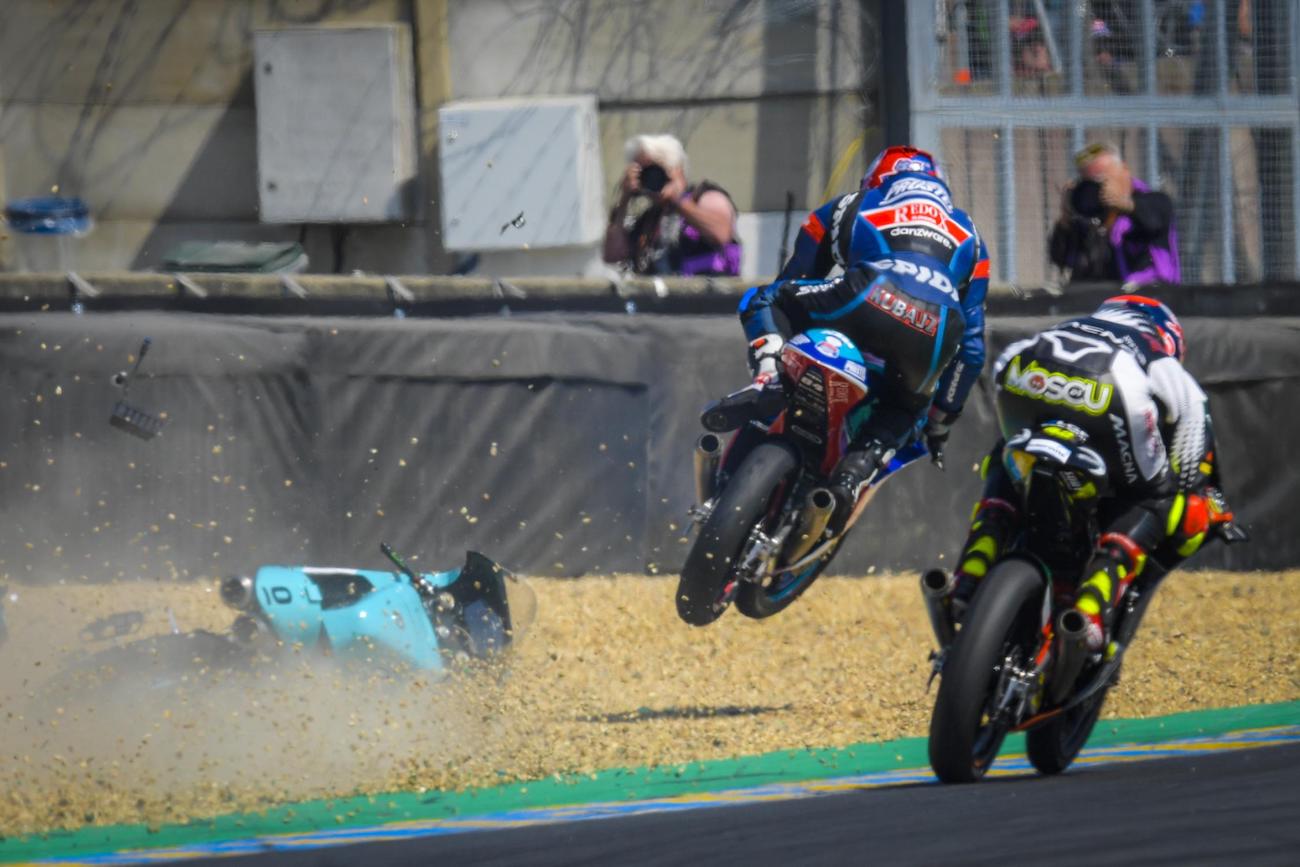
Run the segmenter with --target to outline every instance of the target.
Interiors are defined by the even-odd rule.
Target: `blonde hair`
[[[643,154],[667,170],[679,168],[685,173],[687,166],[687,157],[684,147],[679,139],[670,134],[649,135],[643,134],[632,137],[625,142],[625,157],[628,162],[635,161],[638,155]]]
[[[1123,157],[1118,147],[1108,142],[1095,142],[1087,145],[1074,154],[1074,161],[1078,169],[1082,170],[1094,160],[1102,156],[1113,156],[1123,162]]]

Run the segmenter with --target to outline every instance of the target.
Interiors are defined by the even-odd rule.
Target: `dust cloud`
[[[115,822],[170,823],[303,800],[397,791],[447,790],[564,775],[585,775],[604,767],[664,765],[803,747],[831,747],[925,733],[934,692],[925,691],[931,640],[914,575],[821,580],[795,606],[769,621],[753,622],[732,613],[702,630],[678,623],[672,601],[676,578],[636,576],[530,581],[538,596],[538,618],[502,666],[458,673],[444,680],[375,670],[340,669],[301,649],[247,671],[192,670],[188,678],[160,689],[155,675],[175,660],[183,643],[124,670],[73,673],[92,655],[143,636],[228,628],[233,616],[206,582],[155,581],[31,586],[11,583],[5,603],[10,639],[0,650],[0,780],[0,836]],[[1174,576],[1161,589],[1104,714],[1108,717],[1150,716],[1190,709],[1300,699],[1300,646],[1292,626],[1300,617],[1300,571],[1284,573],[1190,573]],[[139,611],[137,633],[124,638],[95,637],[84,628],[103,617]]]

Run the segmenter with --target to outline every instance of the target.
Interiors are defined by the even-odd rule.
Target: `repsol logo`
[[[1028,367],[1022,368],[1020,356],[1016,356],[1009,364],[1004,386],[1010,392],[1054,404],[1065,405],[1095,416],[1103,414],[1109,405],[1112,396],[1113,386],[1082,377],[1074,377],[1045,369],[1035,361],[1031,361]]]
[[[912,328],[932,337],[936,335],[938,326],[938,317],[933,313],[920,307],[895,293],[887,290],[880,285],[876,285],[868,295],[867,301]]]

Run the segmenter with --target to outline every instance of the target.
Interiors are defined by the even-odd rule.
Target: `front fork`
[[[1019,654],[1010,654],[1001,662],[999,680],[992,709],[995,714],[1006,715],[1012,727],[1037,713],[1042,706],[1044,695],[1044,685],[1050,682],[1051,668],[1061,655],[1056,652],[1056,637],[1052,621],[1052,588],[1050,582],[1045,589],[1040,638],[1029,661],[1020,659]],[[958,632],[949,601],[955,578],[942,569],[931,569],[922,574],[920,583],[931,625],[939,648],[930,652],[931,671],[927,689],[940,674]]]

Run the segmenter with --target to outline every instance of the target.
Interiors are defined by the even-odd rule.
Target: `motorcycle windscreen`
[[[462,626],[469,637],[472,656],[490,656],[518,640],[534,620],[537,606],[535,593],[529,585],[487,557],[471,550],[467,554],[466,563],[457,579],[449,588],[456,599]]]
[[[839,372],[865,389],[869,388],[871,376],[884,370],[883,360],[860,349],[845,335],[832,329],[812,328],[792,337],[787,345],[820,365]]]

